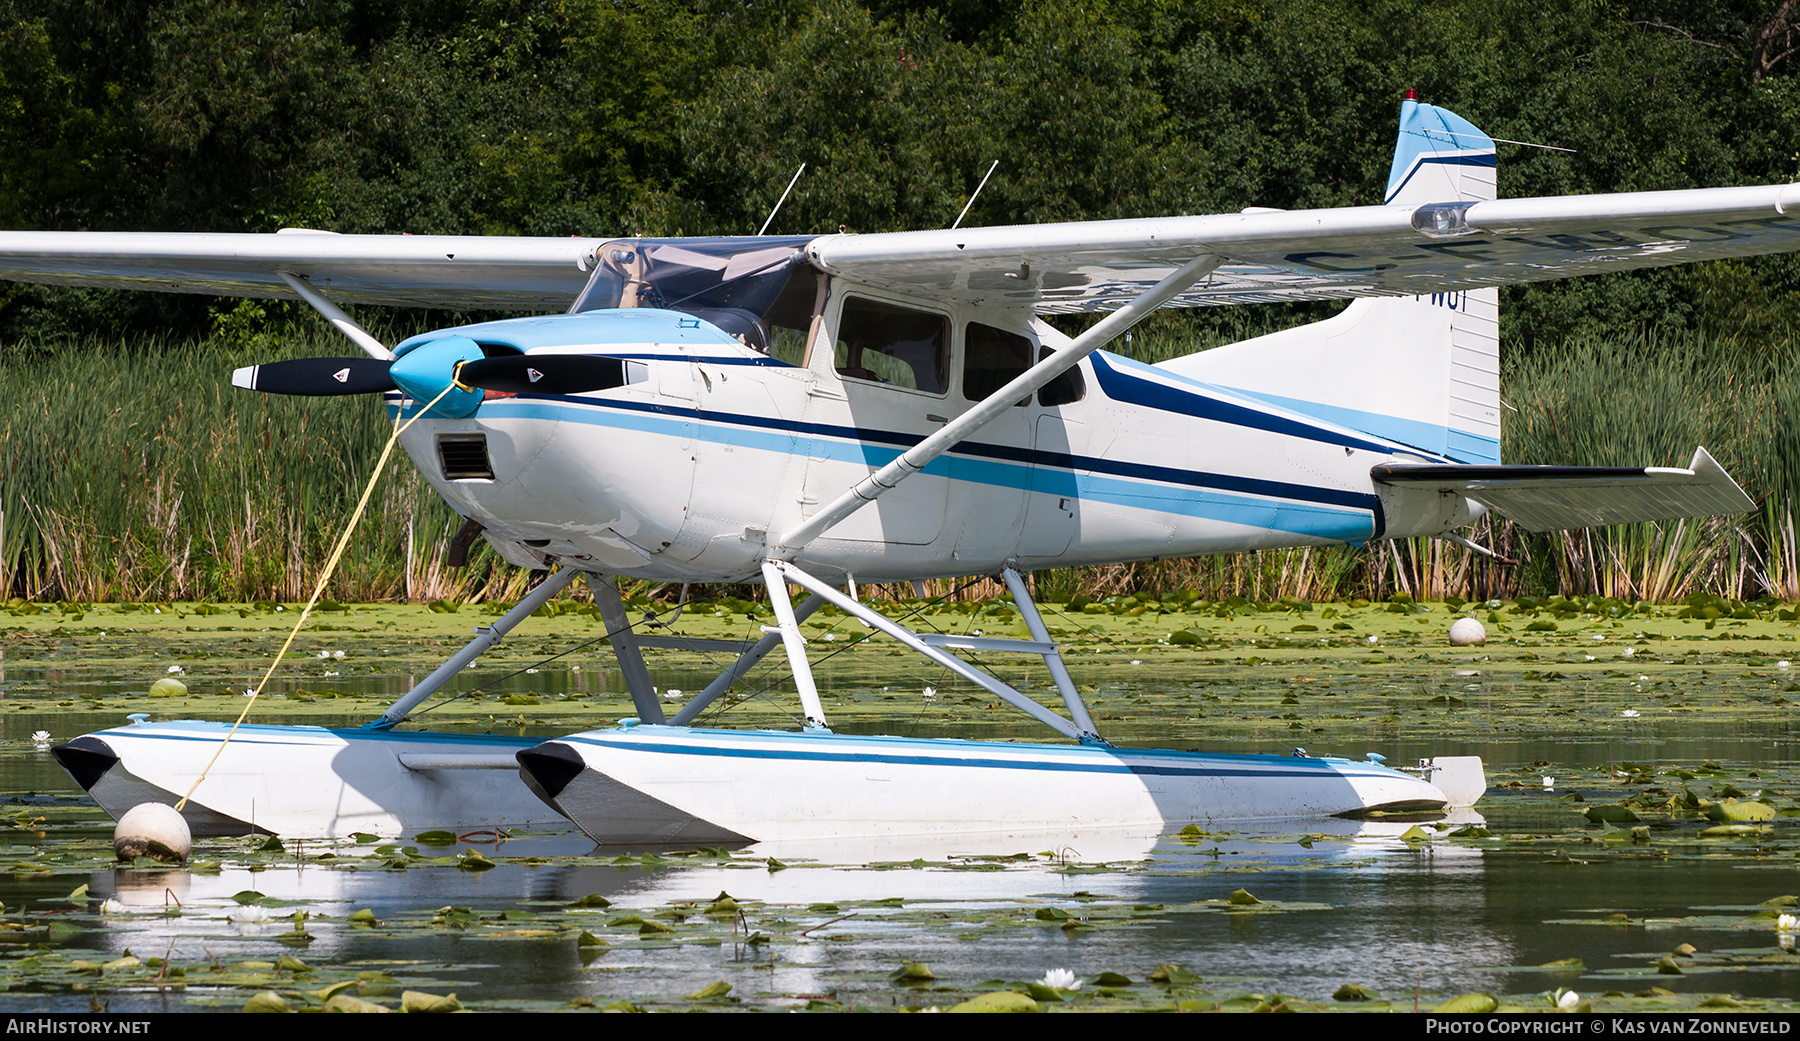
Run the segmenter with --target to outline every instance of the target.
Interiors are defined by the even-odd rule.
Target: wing
[[[1393,295],[1420,295],[1800,249],[1799,185],[1774,186],[1311,210],[816,238],[807,250],[815,266],[849,280],[913,295],[1053,313],[1115,309],[1198,253],[1225,258],[1212,275],[1179,296],[1169,307]]]
[[[294,294],[275,272],[283,271],[302,276],[337,302],[467,309],[565,309],[587,282],[590,259],[601,239],[461,236],[345,235],[292,229],[273,234],[207,234],[0,232],[0,280],[245,297],[293,299]]]
[[[1294,211],[820,237],[805,245],[812,264],[846,280],[919,297],[1049,313],[1114,310],[1198,255],[1224,258],[1209,277],[1174,298],[1171,307],[1434,293],[1800,249],[1799,185]],[[0,280],[273,298],[293,296],[275,272],[298,274],[339,302],[456,308],[563,309],[583,289],[599,239],[345,235],[287,232],[269,235],[0,232]]]

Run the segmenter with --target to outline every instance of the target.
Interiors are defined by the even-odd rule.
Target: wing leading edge
[[[1535,532],[1722,514],[1739,514],[1756,508],[1754,503],[1703,447],[1697,448],[1689,468],[1532,466],[1527,465],[1459,466],[1381,464],[1370,471],[1377,483],[1430,487],[1446,493],[1463,495],[1507,516],[1526,529]]]
[[[276,272],[301,276],[336,302],[460,309],[565,309],[586,284],[597,239],[458,236],[346,235],[292,229],[274,234],[209,234],[70,232],[0,232],[0,279],[20,282],[292,300],[295,294]]]

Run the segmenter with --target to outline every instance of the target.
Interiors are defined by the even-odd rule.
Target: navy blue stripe
[[[742,366],[799,368],[793,364],[768,356],[745,357],[729,356],[718,356],[698,357],[687,355],[674,355],[643,353],[617,353],[597,352],[590,356],[637,360],[672,362],[701,363],[725,366]]]
[[[1410,181],[1419,172],[1428,164],[1441,165],[1464,165],[1488,167],[1497,167],[1496,153],[1486,152],[1472,155],[1439,156],[1431,153],[1422,153],[1420,158],[1416,159],[1401,183],[1388,192],[1384,200],[1384,204],[1392,200]]]
[[[1375,494],[1089,456],[1037,450],[1018,446],[966,441],[955,446],[948,454],[1007,461],[1025,465],[1134,478],[1200,489],[1208,489],[1303,501],[1370,511],[1380,515],[1379,497]],[[654,413],[683,419],[732,424],[784,433],[828,437],[908,448],[923,440],[923,436],[878,429],[792,421],[772,417],[699,410],[643,402],[563,396],[520,394],[517,399],[549,401],[578,406]],[[1355,442],[1360,446],[1392,455],[1393,448],[1369,442]],[[1240,412],[1282,422],[1290,422],[1243,407]],[[1226,423],[1234,420],[1215,416],[1204,416]]]
[[[1248,406],[1230,403],[1199,393],[1172,387],[1123,372],[1106,361],[1101,351],[1091,356],[1096,376],[1104,393],[1113,400],[1216,422],[1256,429],[1312,441],[1392,454],[1393,447],[1273,414]]]

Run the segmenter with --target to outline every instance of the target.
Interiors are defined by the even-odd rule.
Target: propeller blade
[[[507,355],[468,361],[459,368],[457,378],[463,385],[507,393],[528,393],[562,395],[609,389],[626,385],[625,362],[613,357],[578,355]]]
[[[240,388],[277,394],[307,396],[333,396],[384,392],[398,389],[389,372],[392,362],[365,357],[350,358],[311,358],[244,367],[233,370],[232,385]]]

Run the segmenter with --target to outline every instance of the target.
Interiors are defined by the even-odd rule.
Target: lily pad
[[[947,1011],[954,1013],[1034,1013],[1042,1011],[1041,1005],[1028,995],[1015,991],[1005,990],[986,993],[970,1000],[951,1007]]]
[[[1469,993],[1447,1000],[1430,1010],[1435,1013],[1456,1014],[1484,1014],[1494,1012],[1499,1006],[1499,1002],[1493,995],[1482,993]]]

